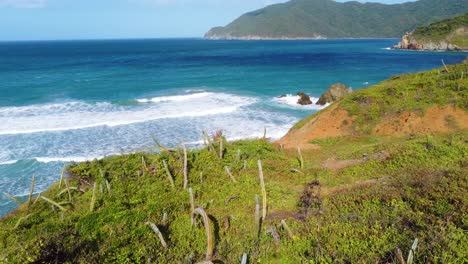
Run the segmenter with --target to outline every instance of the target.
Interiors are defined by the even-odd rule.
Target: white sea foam
[[[113,127],[162,119],[186,118],[225,114],[235,112],[240,108],[256,102],[256,99],[252,98],[219,93],[198,93],[184,96],[172,96],[152,98],[150,102],[158,102],[158,103],[133,106],[114,105],[106,102],[92,104],[81,102],[75,102],[59,104],[41,105],[37,105],[22,107],[10,107],[0,108],[0,135],[17,134],[27,134],[41,132],[63,131],[89,128],[103,126]],[[187,102],[180,103],[182,100]]]
[[[0,162],[0,165],[9,165],[14,164],[18,162],[18,160],[7,160],[9,161],[4,161]]]
[[[311,97],[312,104],[308,105],[301,105],[297,103],[301,96],[288,94],[286,96],[273,98],[273,101],[279,105],[291,107],[299,109],[308,109],[319,110],[324,108],[329,105],[328,104],[324,106],[318,105],[316,105],[316,102],[320,99],[315,97]]]
[[[204,92],[199,92],[186,95],[165,96],[155,97],[147,99],[138,99],[135,101],[142,103],[146,103],[153,102],[151,103],[168,102],[174,102],[189,101],[195,99],[201,98],[214,95],[214,93],[206,92],[202,91]],[[192,92],[192,89],[187,91]]]
[[[38,162],[44,163],[59,162],[80,162],[91,161],[95,159],[101,159],[105,157],[103,156],[87,157],[71,156],[69,157],[34,157],[33,159],[37,161]]]

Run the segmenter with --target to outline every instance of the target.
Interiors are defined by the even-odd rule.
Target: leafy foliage
[[[451,43],[460,47],[468,47],[468,36],[466,32],[468,29],[468,13],[464,14],[464,15],[448,19],[438,22],[429,25],[425,27],[419,27],[413,32],[412,37],[419,41],[430,41],[434,42],[442,40],[445,40]],[[461,32],[457,32],[458,29]]]
[[[394,5],[388,5],[376,3],[361,3],[354,1],[341,3],[330,0],[293,0],[286,3],[272,5],[243,15],[226,26],[213,28],[204,36],[208,38],[238,38],[249,37],[272,38],[300,38],[320,36],[330,38],[359,38],[400,37],[405,33],[421,26],[468,12],[468,6],[465,0],[424,0]]]

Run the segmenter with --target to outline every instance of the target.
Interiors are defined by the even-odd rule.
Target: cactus
[[[396,248],[395,251],[395,255],[398,262],[398,263],[402,264],[406,264],[406,263],[403,256],[402,252],[400,248]]]
[[[290,238],[293,238],[293,234],[291,230],[284,219],[282,221],[281,219],[281,224],[282,226],[285,230]]]
[[[238,183],[237,182],[235,178],[230,171],[229,167],[225,166],[225,169],[226,173],[231,179],[234,183]]]
[[[214,248],[214,237],[209,218],[205,211],[201,208],[197,208],[192,212],[191,217],[191,219],[192,227],[195,223],[195,215],[198,214],[202,216],[205,228],[207,239],[207,243],[206,260],[208,261],[212,259]]]
[[[415,238],[415,239],[409,252],[407,260],[407,264],[412,264],[414,259],[414,254],[418,244],[418,238]]]
[[[304,162],[300,147],[297,148],[297,149],[299,157],[299,163],[301,164],[299,164],[301,169],[304,169]]]
[[[167,214],[165,211],[163,214],[162,223],[165,227],[167,224]]]
[[[171,174],[167,164],[165,160],[163,160],[163,164],[166,172],[166,174],[170,182],[172,187],[176,187],[175,186],[174,180]]]
[[[191,208],[191,212],[193,212],[195,210],[194,199],[193,191],[191,187],[189,189],[190,200]]]
[[[111,191],[111,189],[110,184],[107,179],[105,181],[107,190],[109,194]]]
[[[23,217],[20,217],[15,225],[13,229],[17,229],[23,221],[30,217],[32,214],[29,214]]]
[[[247,262],[248,258],[247,253],[245,253],[242,255],[241,264],[247,264]]]
[[[223,159],[223,151],[224,153],[223,144],[223,138],[220,134],[219,139],[219,158],[222,159]]]
[[[34,190],[35,184],[35,176],[33,173],[32,180],[30,190],[30,192],[28,198],[28,208],[32,203],[32,198]]]
[[[96,181],[93,186],[93,191],[91,200],[90,205],[90,212],[93,212],[95,207],[96,193],[97,186]]]
[[[159,229],[154,223],[150,222],[146,222],[145,224],[149,225],[157,236],[158,236],[161,243],[164,248],[167,248],[168,246],[162,234]]]
[[[59,183],[59,189],[61,188],[62,184],[65,171],[66,170],[66,166],[64,165],[61,172],[61,175]]]
[[[142,161],[142,165],[144,170],[147,171],[148,170],[146,160],[145,162],[144,156],[141,157]]]
[[[183,166],[184,168],[183,172],[184,176],[184,181],[183,188],[186,189],[188,184],[188,169],[187,151],[185,145],[186,144],[182,144],[184,156],[184,162]]]
[[[262,212],[262,218],[264,221],[267,215],[267,195],[265,187],[264,178],[263,173],[261,160],[258,160],[259,175],[261,188],[262,194],[262,201],[263,205]]]
[[[40,195],[40,198],[47,202],[51,204],[51,206],[54,206],[58,208],[62,211],[66,211],[66,209],[62,206],[56,202],[42,195]]]
[[[67,179],[64,180],[66,187],[66,189],[68,193],[69,201],[72,202],[72,196],[70,190],[71,190]]]
[[[255,197],[255,204],[256,202],[255,209],[255,225],[257,229],[256,231],[257,237],[260,234],[261,224],[260,209],[259,198],[257,194]]]
[[[82,191],[76,187],[67,187],[61,191],[57,194],[57,198],[58,197],[65,193],[66,192],[70,193],[69,194],[69,196],[71,196],[71,192],[70,192],[71,190],[79,192]],[[69,198],[70,200],[70,197]]]
[[[5,192],[3,192],[4,195],[14,202],[20,205],[23,203],[17,198]]]

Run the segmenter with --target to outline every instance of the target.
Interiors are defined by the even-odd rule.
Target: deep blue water
[[[58,41],[54,42],[0,42],[0,190],[19,196],[27,194],[32,173],[37,175],[37,192],[44,190],[59,177],[63,162],[87,160],[108,155],[150,149],[153,136],[166,145],[174,146],[183,142],[196,146],[202,130],[212,131],[223,128],[230,139],[261,136],[265,126],[270,137],[279,138],[298,120],[319,109],[313,106],[302,107],[295,105],[293,95],[279,101],[276,96],[304,91],[318,98],[332,83],[341,82],[357,89],[377,83],[393,75],[441,67],[441,58],[448,64],[460,62],[467,54],[448,52],[418,52],[386,50],[398,40],[326,40],[292,41],[212,41],[197,39],[169,39],[159,40]],[[14,208],[14,204],[0,195],[0,216]]]

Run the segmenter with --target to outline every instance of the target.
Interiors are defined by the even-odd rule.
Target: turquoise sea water
[[[397,43],[396,39],[376,40],[257,41],[210,41],[198,39],[175,39],[171,40],[124,40],[36,42],[0,42],[0,191],[23,197],[27,194],[32,174],[37,176],[37,193],[59,179],[61,168],[65,162],[90,160],[108,155],[138,151],[146,151],[153,145],[152,136],[165,145],[174,146],[184,142],[195,148],[200,143],[202,129],[212,132],[222,128],[229,139],[236,139],[262,136],[265,126],[269,137],[280,138],[298,120],[321,108],[314,106],[297,106],[293,95],[278,100],[277,96],[303,91],[317,98],[333,83],[342,82],[356,89],[375,84],[393,75],[440,67],[442,58],[447,64],[461,62],[465,53],[393,51],[386,48]],[[0,194],[0,217],[10,211],[16,205]]]

